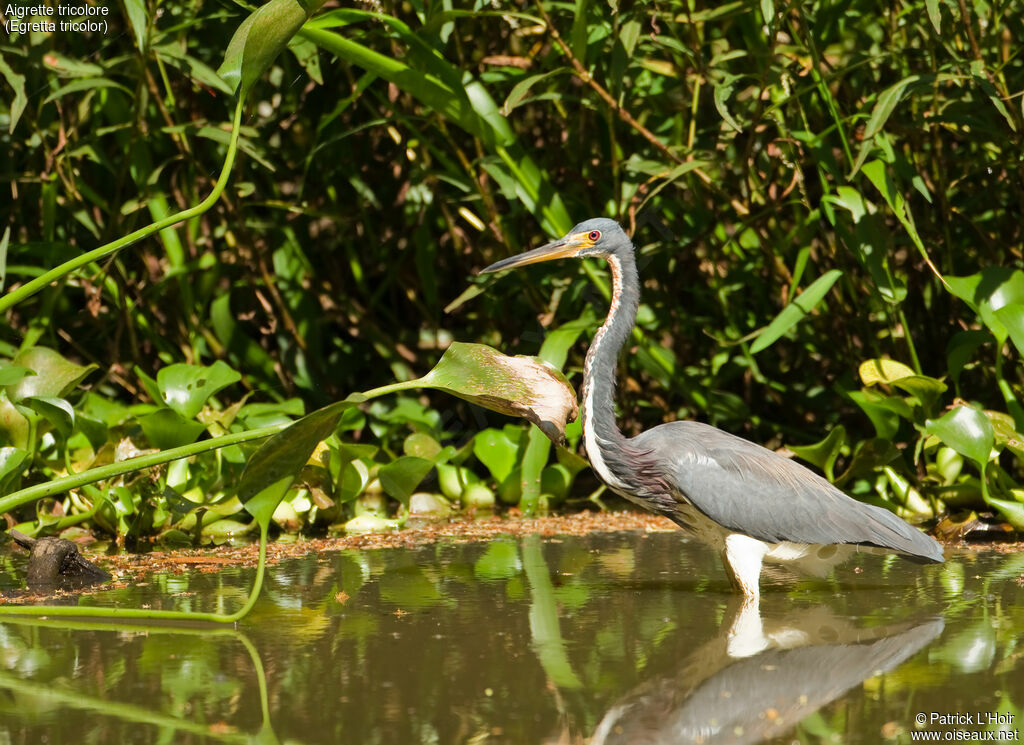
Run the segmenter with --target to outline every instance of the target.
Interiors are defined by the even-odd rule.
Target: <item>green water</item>
[[[107,626],[30,620],[0,623],[0,745],[11,743],[537,743],[903,743],[916,731],[950,741],[995,736],[1016,740],[1024,697],[1024,586],[1024,556],[957,550],[942,567],[864,556],[841,570],[833,581],[801,581],[783,573],[765,577],[760,608],[743,607],[731,594],[716,555],[676,533],[611,533],[584,537],[538,538],[314,555],[273,566],[260,605],[238,629]],[[102,593],[83,602],[232,611],[244,599],[252,574],[248,569],[157,575],[141,586]]]

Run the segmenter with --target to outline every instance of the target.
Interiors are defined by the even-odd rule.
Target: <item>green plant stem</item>
[[[22,489],[0,499],[0,515],[32,501],[92,483],[175,460],[224,447],[270,436],[280,431],[287,425],[279,424],[201,441],[188,445],[134,458]]]
[[[227,185],[237,150],[244,99],[240,98],[236,105],[228,148],[220,176],[209,196],[197,205],[150,224],[123,237],[80,255],[48,271],[0,297],[0,314],[5,312],[27,298],[79,268],[110,254],[164,229],[202,214],[216,203]]]

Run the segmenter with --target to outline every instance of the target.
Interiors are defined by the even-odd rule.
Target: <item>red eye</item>
[[[601,238],[601,232],[597,230],[593,230],[588,233],[588,239],[595,242]]]

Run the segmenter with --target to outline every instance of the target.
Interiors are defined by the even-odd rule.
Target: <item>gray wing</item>
[[[893,550],[929,561],[943,562],[941,545],[885,509],[856,501],[810,470],[769,450],[706,424],[684,421],[658,426],[630,440],[630,445],[638,451],[648,451],[665,471],[664,476],[676,493],[723,527],[772,543],[783,541],[811,544],[867,544]]]

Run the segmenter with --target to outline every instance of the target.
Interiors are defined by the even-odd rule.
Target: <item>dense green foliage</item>
[[[571,322],[592,330],[607,305],[603,267],[571,264],[526,270],[495,285],[474,270],[598,214],[617,217],[634,232],[644,286],[639,335],[621,370],[623,429],[633,432],[671,418],[696,417],[772,446],[826,442],[800,453],[858,495],[923,512],[988,507],[1024,527],[1020,348],[1024,343],[1024,97],[1023,20],[1008,2],[877,2],[580,3],[515,7],[381,4],[372,11],[325,8],[250,89],[232,183],[212,209],[96,263],[7,310],[0,351],[13,362],[4,394],[2,491],[111,460],[117,448],[173,447],[203,437],[282,421],[356,391],[424,374],[451,340],[483,341],[510,353],[536,354],[550,331]],[[107,36],[41,33],[10,37],[2,44],[0,130],[11,197],[0,203],[5,291],[71,258],[201,201],[211,192],[224,156],[234,104],[230,86],[215,75],[245,10],[196,2],[167,6],[130,0]],[[290,527],[351,517],[339,509],[378,481],[389,495],[404,498],[433,472],[455,497],[478,478],[500,491],[534,443],[499,417],[440,396],[382,400],[349,415],[280,521]],[[229,532],[240,506],[229,498],[246,454],[237,446],[137,481],[74,493],[40,516],[75,512],[120,535],[202,528],[205,519]],[[42,346],[96,370],[82,379],[51,381],[44,393],[26,393],[17,368]],[[195,407],[166,396],[176,377],[209,379],[200,367],[221,371]],[[564,497],[581,464],[566,451],[546,472],[548,495]],[[458,453],[452,464],[422,457],[450,443]],[[566,371],[579,373],[584,345],[567,351]],[[574,490],[583,497],[597,486],[586,476]],[[970,403],[942,416],[957,395]],[[887,357],[905,366],[862,363]],[[487,442],[513,457],[490,455]]]

